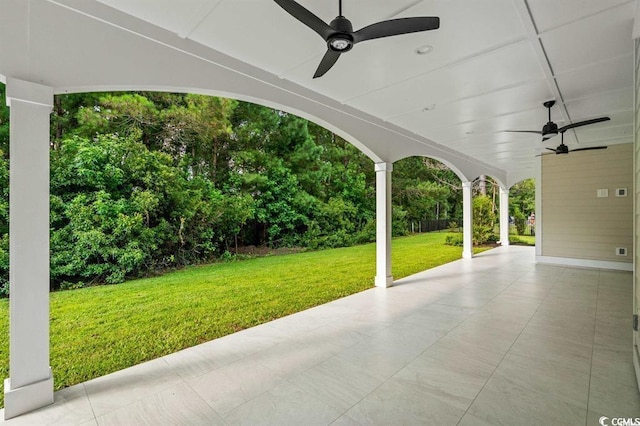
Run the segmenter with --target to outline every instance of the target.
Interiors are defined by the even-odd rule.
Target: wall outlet
[[[626,197],[628,193],[627,188],[616,188],[616,197]]]
[[[608,197],[608,189],[604,188],[606,189],[598,189],[597,192],[597,197],[600,198],[604,198]]]
[[[616,255],[619,256],[627,256],[627,248],[623,247],[616,247]]]

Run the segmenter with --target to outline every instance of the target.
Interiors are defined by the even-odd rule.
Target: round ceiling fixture
[[[433,46],[429,45],[422,45],[415,50],[416,54],[423,55],[425,55],[431,53],[433,50]]]
[[[328,44],[330,49],[337,52],[345,52],[350,50],[353,46],[353,42],[347,35],[337,34],[329,39]]]
[[[436,104],[432,104],[425,106],[423,109],[424,112],[434,110],[436,108]]]

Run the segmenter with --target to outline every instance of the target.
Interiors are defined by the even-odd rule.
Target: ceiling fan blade
[[[558,151],[556,149],[550,148],[546,148],[547,150],[552,151],[557,153]]]
[[[598,146],[594,147],[591,147],[579,148],[568,151],[570,152],[584,151],[591,150],[596,150],[607,149],[607,146]]]
[[[351,34],[355,43],[385,37],[411,33],[438,29],[440,25],[440,21],[439,17],[411,17],[409,18],[402,18],[383,21],[365,27]]]
[[[342,53],[328,49],[321,61],[313,77],[314,79],[322,76],[331,69],[338,59]]]
[[[274,0],[275,2],[291,15],[298,20],[313,30],[326,40],[336,31],[330,26],[314,14],[293,0]]]
[[[578,127],[597,123],[605,121],[609,121],[611,119],[608,117],[602,117],[594,119],[586,120],[579,122],[569,124],[558,129],[558,133],[563,133],[568,130]]]
[[[542,135],[542,133],[541,131],[525,130],[503,130],[503,132],[522,133],[533,133],[537,134]]]

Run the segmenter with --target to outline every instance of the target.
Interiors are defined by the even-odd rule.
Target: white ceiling
[[[397,133],[404,132],[420,140],[432,141],[514,175],[533,176],[538,152],[542,146],[555,147],[559,142],[556,137],[543,145],[536,134],[504,133],[508,129],[539,130],[547,120],[543,102],[552,99],[559,101],[551,114],[558,125],[607,115],[611,121],[577,129],[565,135],[565,141],[571,147],[633,142],[633,48],[632,31],[637,1],[612,0],[344,0],[343,13],[357,29],[381,20],[414,16],[439,16],[442,24],[438,30],[369,41],[357,45],[340,59],[324,77],[313,80],[312,76],[326,49],[324,41],[315,33],[290,16],[272,0],[98,0],[109,8],[86,8],[93,0],[60,0],[49,2],[65,8],[91,10],[93,17],[105,22],[113,20],[107,9],[111,8],[168,31],[187,42],[231,57],[274,75],[277,86],[305,88],[305,96],[327,104],[327,98],[349,114],[372,116]],[[337,15],[338,0],[299,0],[301,4],[328,23]],[[434,47],[428,55],[417,55],[415,49],[426,44]]]

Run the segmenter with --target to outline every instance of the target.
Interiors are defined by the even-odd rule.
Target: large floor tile
[[[230,412],[224,417],[228,425],[248,425],[252,426],[265,425],[281,426],[286,425],[328,425],[335,421],[342,413],[321,401],[309,393],[290,383],[285,383],[251,400]]]
[[[552,327],[558,329],[564,329],[583,334],[593,334],[595,330],[595,311],[591,313],[559,312],[551,312],[540,309],[532,317],[528,325],[534,327],[545,328]]]
[[[487,304],[491,300],[493,299],[493,296],[477,296],[463,293],[461,294],[454,293],[444,297],[437,302],[440,304],[454,307],[465,308],[480,308]]]
[[[560,368],[577,371],[583,373],[589,373],[591,368],[592,345],[586,343],[568,342],[561,338],[529,333],[525,331],[518,338],[511,349],[510,353],[534,360],[541,360],[556,365]]]
[[[331,426],[362,426],[362,425],[346,415],[344,415],[335,420],[332,424],[331,422]]]
[[[392,333],[379,334],[338,353],[336,356],[359,366],[388,378],[404,367],[430,346],[430,345],[438,340],[441,333],[431,331],[431,336],[429,340],[419,340]]]
[[[338,357],[334,357],[289,380],[292,383],[312,394],[329,405],[341,411],[345,412],[386,380],[385,376],[378,374],[372,370],[364,368]]]
[[[477,323],[471,322],[467,324],[466,321],[441,339],[438,343],[453,348],[459,347],[464,348],[470,351],[482,349],[504,355],[509,349],[520,333],[520,328],[514,328],[510,329],[504,328],[497,328],[483,327]]]
[[[516,384],[525,389],[544,394],[552,395],[577,406],[587,408],[589,391],[590,376],[588,372],[581,372],[564,368],[544,361],[540,362],[515,355],[511,357],[508,354],[495,371],[494,376]]]
[[[283,383],[284,379],[271,370],[250,357],[191,380],[187,382],[204,400],[220,414],[224,414],[230,411],[257,396]]]
[[[157,394],[153,394],[134,403],[97,418],[98,426],[145,425],[224,425],[225,423],[221,417],[196,394],[185,382]]]
[[[167,363],[164,359],[160,358],[121,371],[86,382],[85,387],[95,415],[98,417],[139,400],[151,394],[158,393],[183,381],[180,377]]]
[[[456,426],[495,426],[495,424],[487,421],[483,419],[477,417],[467,412],[464,416]]]
[[[531,390],[497,376],[493,376],[488,382],[469,409],[468,413],[490,424],[507,426],[530,425],[552,425],[581,426],[585,424],[587,409],[571,403],[550,394]]]
[[[245,356],[242,350],[231,344],[228,340],[222,339],[218,339],[213,341],[180,351],[163,357],[166,362],[184,379],[190,379],[204,374],[226,365],[233,363]]]
[[[454,407],[431,395],[422,391],[418,386],[394,378],[388,381],[367,396],[347,412],[348,416],[363,426],[370,425],[455,425],[464,414],[464,410]]]
[[[436,331],[448,331],[456,327],[469,317],[469,314],[465,313],[445,313],[429,310],[425,308],[414,313],[398,323],[402,327],[405,323],[410,324],[417,325],[425,329]]]
[[[589,396],[589,409],[597,412],[609,417],[621,417],[640,418],[640,394],[637,386],[628,386],[619,382],[602,377],[592,375]]]
[[[597,344],[594,345],[591,374],[594,376],[602,377],[631,387],[637,386],[636,378],[634,370],[632,348],[629,344],[626,348],[612,348]]]
[[[419,389],[422,393],[432,396],[452,406],[466,410],[494,371],[493,366],[476,359],[471,354],[461,354],[457,357],[451,356],[444,358],[427,350],[393,377],[408,387]]]
[[[287,341],[255,354],[251,358],[252,361],[260,363],[283,378],[288,378],[297,375],[318,364],[332,357],[341,350],[340,348],[332,344],[330,340],[318,340],[308,339],[304,342],[296,339]]]

